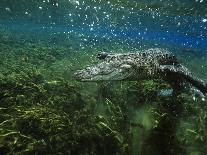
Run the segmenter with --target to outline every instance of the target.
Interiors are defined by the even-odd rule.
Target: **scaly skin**
[[[75,79],[79,81],[113,81],[124,80],[122,81],[130,80],[153,79],[159,78],[168,81],[175,89],[179,89],[180,83],[184,82],[188,82],[199,90],[204,94],[207,92],[207,87],[205,83],[201,80],[196,77],[194,77],[188,69],[180,64],[177,59],[173,54],[166,50],[162,49],[155,48],[141,51],[138,51],[135,53],[111,54],[103,53],[98,54],[97,58],[103,61],[95,66],[84,68],[86,69],[76,71],[75,75]]]

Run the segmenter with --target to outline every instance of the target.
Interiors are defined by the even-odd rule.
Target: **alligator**
[[[79,81],[125,81],[127,80],[136,81],[144,79],[161,79],[168,82],[172,87],[174,91],[172,92],[179,92],[183,87],[183,83],[187,83],[194,87],[196,91],[201,92],[204,96],[207,92],[207,84],[202,80],[193,75],[187,68],[180,63],[175,55],[167,50],[158,48],[153,48],[145,50],[138,51],[134,53],[120,53],[110,54],[102,52],[97,55],[97,58],[102,61],[94,66],[88,67],[84,69],[76,71],[74,74],[75,79]]]

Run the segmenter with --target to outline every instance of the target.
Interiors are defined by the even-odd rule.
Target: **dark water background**
[[[180,154],[193,155],[206,155],[207,149],[207,103],[200,98],[196,98],[191,94],[184,92],[176,99],[168,97],[160,97],[156,95],[160,88],[169,87],[165,84],[155,81],[112,83],[79,83],[74,80],[72,75],[78,69],[97,63],[95,56],[99,51],[114,52],[128,52],[155,47],[165,48],[176,54],[182,64],[186,66],[197,76],[207,82],[207,0],[201,0],[84,0],[0,0],[0,91],[1,114],[0,133],[0,154],[97,154],[106,155],[110,154],[155,155],[171,154],[176,155]]]

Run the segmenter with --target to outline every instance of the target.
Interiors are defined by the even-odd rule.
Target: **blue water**
[[[125,44],[126,42],[132,45],[141,44],[140,42],[151,42],[155,44],[165,44],[171,46],[177,46],[185,48],[201,49],[205,51],[207,48],[207,22],[205,22],[205,17],[168,15],[169,14],[144,11],[135,11],[125,10],[120,16],[127,16],[127,19],[122,19],[118,16],[116,16],[112,19],[103,19],[98,22],[92,17],[88,16],[87,24],[83,22],[85,18],[71,17],[74,21],[71,23],[67,16],[65,23],[51,22],[44,22],[36,23],[29,21],[4,20],[0,21],[0,28],[20,32],[24,32],[39,34],[46,33],[50,34],[49,37],[54,37],[58,34],[62,34],[66,36],[72,34],[76,36],[79,40],[81,44],[87,46],[91,45],[98,46],[102,41],[107,42],[116,41],[120,44]],[[106,13],[113,12],[109,10],[105,10]],[[101,14],[98,16],[103,16],[103,13],[99,13]],[[127,14],[128,11],[131,14]]]
[[[171,45],[183,46],[184,47],[200,49],[207,49],[207,36],[193,36],[171,31],[172,32],[154,31],[147,31],[147,33],[144,29],[138,28],[128,28],[127,30],[123,30],[120,28],[114,28],[112,32],[110,27],[94,27],[92,31],[91,29],[87,27],[77,28],[72,28],[68,26],[60,25],[55,26],[51,26],[39,24],[31,24],[25,23],[27,24],[22,25],[22,23],[2,23],[1,22],[0,27],[2,30],[5,26],[8,29],[17,31],[22,32],[20,31],[29,32],[39,33],[44,32],[53,33],[54,35],[57,33],[67,34],[68,32],[71,33],[77,33],[87,37],[85,38],[93,38],[97,37],[101,39],[103,39],[103,35],[105,38],[110,38],[117,39],[125,41],[139,42],[140,41],[153,41],[156,43],[165,43]]]

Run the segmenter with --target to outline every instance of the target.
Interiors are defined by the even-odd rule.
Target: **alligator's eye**
[[[103,60],[109,55],[107,53],[103,52],[98,54],[97,53],[97,57],[99,60]]]
[[[146,53],[142,53],[142,56],[145,57],[146,57],[147,54]]]

